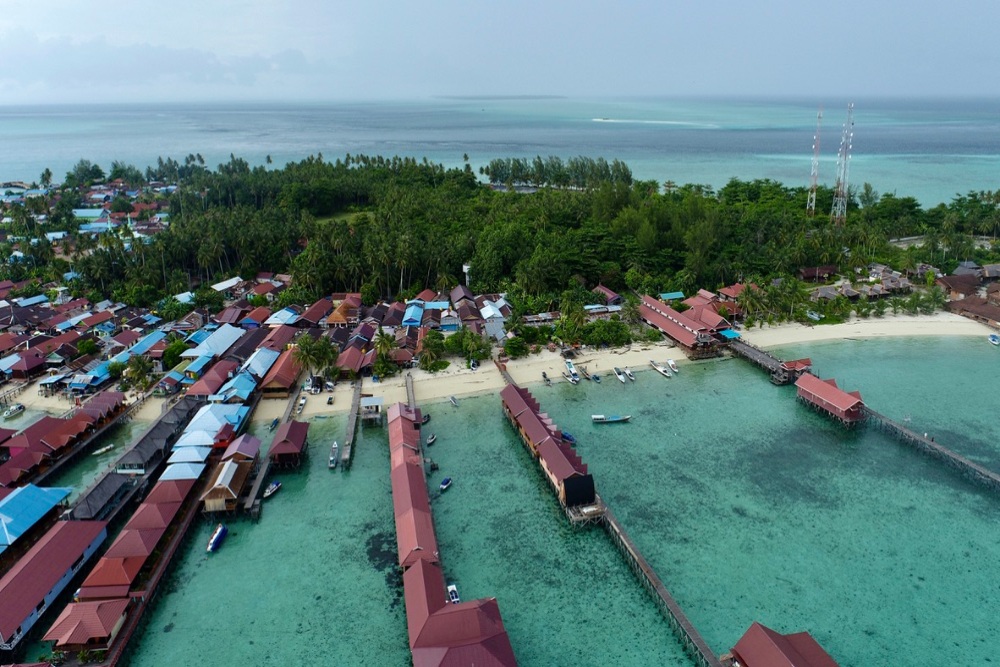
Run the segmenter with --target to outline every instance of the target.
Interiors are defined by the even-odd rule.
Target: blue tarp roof
[[[740,338],[740,334],[736,331],[731,329],[724,329],[718,333],[727,339],[733,339]]]
[[[424,308],[430,310],[446,310],[450,308],[450,303],[447,301],[431,301],[424,304]]]
[[[659,295],[659,299],[666,301],[672,300],[683,299],[684,297],[683,292],[678,291],[676,292],[663,293]]]
[[[44,488],[29,484],[16,490],[0,501],[0,553],[4,550],[22,535],[33,527],[36,523],[70,494],[71,488],[54,487]]]

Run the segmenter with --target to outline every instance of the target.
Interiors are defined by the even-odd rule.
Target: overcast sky
[[[445,95],[685,96],[690,95],[867,95],[1000,95],[999,0],[841,0],[821,4],[806,0],[594,2],[589,1],[365,0],[178,0],[103,4],[70,0],[3,0],[0,4],[0,104],[67,102],[257,100],[271,101],[406,99]]]

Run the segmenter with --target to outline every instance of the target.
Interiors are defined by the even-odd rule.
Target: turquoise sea
[[[1000,622],[993,606],[1000,589],[993,572],[1000,556],[1000,499],[871,428],[848,431],[796,403],[793,387],[774,387],[762,372],[738,359],[686,364],[672,380],[643,370],[634,384],[603,383],[532,388],[556,423],[574,433],[600,491],[714,651],[726,652],[755,619],[782,632],[809,630],[843,667],[893,664],[906,654],[927,665],[973,665],[992,661]],[[400,582],[396,569],[386,430],[375,426],[361,430],[352,471],[328,471],[324,463],[329,441],[343,435],[345,417],[313,420],[311,462],[302,472],[280,475],[285,488],[267,503],[260,523],[236,522],[223,549],[207,558],[208,521],[196,527],[138,642],[131,664],[310,664],[405,665],[410,663]],[[444,568],[465,599],[496,596],[520,665],[690,665],[665,622],[601,529],[572,530],[502,414],[498,396],[482,396],[451,404],[424,405],[439,440],[428,452],[441,468],[428,479]],[[781,349],[784,357],[811,356],[818,373],[862,394],[873,408],[936,435],[937,440],[996,469],[1000,467],[1000,429],[994,421],[998,351],[980,338],[920,338],[820,342]],[[632,414],[631,424],[598,426],[589,420],[594,412]],[[444,474],[456,480],[446,495],[435,490]]]
[[[679,99],[462,98],[370,103],[316,104],[125,104],[78,106],[0,106],[0,180],[35,180],[49,167],[58,181],[82,157],[109,169],[114,159],[144,167],[155,163],[159,156],[181,160],[188,154],[201,154],[211,168],[236,155],[255,165],[265,164],[268,155],[277,166],[320,153],[331,160],[350,154],[411,156],[460,167],[466,154],[475,170],[497,157],[586,156],[623,159],[638,178],[722,186],[731,178],[771,178],[792,186],[808,186],[818,110],[822,108],[820,181],[831,186],[836,178],[836,157],[846,116],[847,99]],[[854,129],[850,184],[872,183],[877,191],[915,197],[926,207],[949,201],[958,193],[1000,188],[1000,99],[855,99]]]

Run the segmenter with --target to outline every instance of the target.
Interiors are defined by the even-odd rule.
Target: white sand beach
[[[956,314],[940,311],[930,315],[887,315],[882,318],[853,319],[841,324],[809,326],[797,323],[789,323],[741,331],[745,339],[758,347],[767,348],[797,343],[856,338],[919,336],[986,336],[994,331],[987,326]]]

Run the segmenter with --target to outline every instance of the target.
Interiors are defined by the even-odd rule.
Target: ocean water
[[[212,168],[236,155],[255,165],[264,164],[268,155],[277,166],[320,153],[332,160],[347,154],[404,155],[460,167],[466,153],[474,170],[496,157],[585,156],[623,159],[640,179],[723,186],[730,178],[769,178],[794,186],[809,186],[817,110],[825,106],[820,138],[821,156],[820,181],[831,186],[836,180],[836,160],[848,100],[604,99],[522,99],[484,98],[341,104],[131,105],[0,107],[0,180],[36,180],[46,167],[59,179],[82,157],[109,169],[114,159],[145,167],[161,156],[181,160],[190,153],[200,153]],[[879,191],[914,197],[928,207],[973,190],[996,189],[1000,162],[1000,100],[942,99],[855,100],[855,117],[850,183],[870,182]]]

